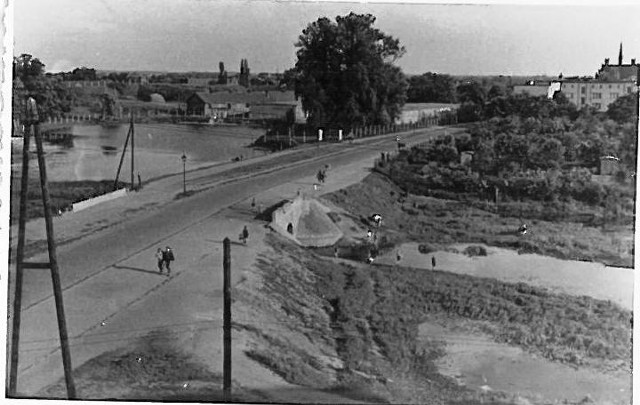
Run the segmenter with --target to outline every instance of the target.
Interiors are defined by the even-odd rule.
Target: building
[[[187,100],[187,115],[195,115],[206,116],[216,119],[242,116],[243,118],[263,120],[274,119],[284,119],[292,114],[298,124],[305,121],[305,117],[300,100],[297,100],[293,91],[258,91],[254,92],[237,93],[219,92],[214,93],[198,92],[191,95]]]
[[[232,102],[225,102],[220,99],[220,97],[216,97],[216,93],[210,93],[198,92],[193,94],[186,100],[187,108],[187,115],[203,116],[208,117],[214,120],[224,119],[234,117],[248,117],[250,109],[246,103]]]
[[[562,81],[561,92],[566,95],[568,100],[576,105],[578,109],[589,106],[603,112],[607,110],[608,106],[618,98],[634,92],[636,87],[635,82],[631,81],[602,81],[589,78],[569,78]]]
[[[513,95],[522,94],[526,94],[533,97],[548,96],[549,88],[550,86],[548,82],[540,82],[530,81],[525,84],[521,85],[514,85],[513,90]]]
[[[639,68],[636,64],[636,59],[631,59],[631,64],[624,64],[623,59],[622,44],[620,44],[620,48],[617,65],[611,65],[607,57],[599,70],[596,74],[594,78],[581,78],[575,77],[562,80],[561,90],[566,96],[568,100],[573,103],[579,108],[590,106],[602,112],[606,111],[609,105],[614,102],[618,98],[635,92]]]
[[[515,85],[513,89],[514,95],[521,94],[526,94],[533,97],[537,97],[544,96],[550,99],[552,99],[556,92],[561,90],[561,82],[557,81],[545,82],[530,81],[525,84],[521,85]]]
[[[432,103],[405,103],[402,108],[399,115],[394,122],[396,125],[417,123],[418,122],[436,118],[441,116],[443,114],[455,112],[459,106],[458,104]]]
[[[639,67],[636,63],[636,59],[632,58],[630,64],[624,64],[623,59],[622,44],[621,42],[617,65],[613,65],[609,64],[610,58],[605,58],[604,62],[598,71],[595,76],[598,81],[634,81],[637,79]]]
[[[619,159],[613,156],[604,156],[600,158],[600,175],[614,175],[619,169]]]

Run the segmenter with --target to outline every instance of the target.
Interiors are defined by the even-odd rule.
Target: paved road
[[[185,199],[169,201],[159,209],[146,212],[143,205],[137,216],[62,246],[58,253],[68,326],[73,348],[73,362],[76,366],[110,348],[119,340],[126,342],[125,332],[137,336],[136,331],[149,331],[137,326],[177,324],[184,313],[174,314],[170,311],[157,311],[147,308],[146,315],[133,315],[133,308],[158,298],[156,292],[182,282],[189,284],[194,297],[206,294],[200,287],[219,297],[221,280],[211,281],[212,277],[205,277],[219,260],[208,258],[225,235],[235,239],[241,228],[241,222],[215,215],[223,209],[256,196],[259,204],[270,205],[279,199],[294,195],[297,188],[309,190],[317,169],[327,164],[331,166],[328,183],[338,187],[360,179],[382,150],[394,150],[395,136],[388,135],[363,142],[343,145],[341,149],[320,151],[315,159],[270,169],[265,174],[255,173],[226,180],[222,185],[216,175],[203,172],[191,177],[191,187],[204,190]],[[24,281],[18,391],[27,395],[32,394],[61,376],[59,352],[50,277],[47,271],[28,270],[25,274]],[[170,245],[178,252],[180,268],[171,279],[154,273],[154,249]],[[443,129],[432,129],[403,136],[403,141],[410,144],[441,133]],[[106,319],[121,319],[120,329],[110,332],[115,339],[104,341],[104,335],[108,330]],[[181,182],[174,179],[164,184],[164,196],[172,196],[181,189]],[[253,259],[252,254],[243,254],[234,258],[240,268],[248,267]],[[84,219],[96,216],[110,207],[97,206],[82,214]],[[100,330],[103,340],[85,345],[95,330]],[[221,298],[210,305],[208,311],[221,309]],[[10,296],[15,289],[10,285]],[[32,260],[43,259],[37,255]],[[242,273],[235,273],[236,280]],[[64,219],[59,219],[62,228]]]

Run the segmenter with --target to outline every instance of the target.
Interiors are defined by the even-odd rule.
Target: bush
[[[438,249],[436,246],[431,244],[426,243],[424,244],[420,244],[418,247],[418,251],[423,254],[428,254],[438,250]]]
[[[477,245],[471,245],[473,246],[469,246],[462,252],[465,254],[472,257],[475,256],[487,256],[487,251],[485,247]]]

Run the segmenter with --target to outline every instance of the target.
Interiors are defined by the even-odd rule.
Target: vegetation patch
[[[463,251],[464,254],[471,257],[476,256],[487,256],[487,251],[485,247],[476,245],[473,245],[466,247]]]
[[[71,206],[76,203],[103,195],[114,191],[114,182],[110,180],[94,181],[84,181],[49,182],[48,186],[51,204],[51,211],[53,215],[58,215],[59,213],[71,210]],[[44,212],[42,202],[42,195],[39,177],[37,178],[30,178],[29,183],[27,197],[27,211],[26,218],[28,220],[44,216]],[[19,202],[20,199],[19,181],[14,180],[13,184],[18,186],[12,192],[12,201]],[[18,222],[19,203],[12,205],[12,210],[11,223]],[[115,189],[120,189],[126,187],[129,183],[118,182]]]
[[[387,176],[381,173],[372,173],[360,183],[323,197],[357,217],[366,217],[372,212],[379,212],[384,218],[383,226],[379,232],[379,237],[400,235],[404,239],[435,248],[455,243],[478,244],[508,248],[524,253],[536,253],[568,260],[595,261],[614,266],[633,266],[632,252],[622,250],[620,241],[633,235],[632,229],[616,228],[603,230],[600,224],[593,226],[579,222],[577,218],[567,214],[562,221],[553,216],[546,221],[545,214],[554,210],[539,202],[510,202],[507,208],[479,200],[464,201],[436,198],[430,196],[407,194]],[[524,236],[517,230],[524,222],[523,218],[527,218],[528,232]],[[407,207],[419,212],[417,216],[406,212]],[[538,209],[531,208],[537,204]],[[567,211],[573,209],[567,206]],[[539,217],[534,216],[539,211]]]
[[[222,374],[210,372],[208,367],[178,349],[170,333],[159,331],[147,335],[128,347],[105,353],[76,368],[73,372],[78,398],[85,399],[111,399],[218,402],[224,399],[222,391]],[[62,380],[42,390],[38,395],[49,398],[66,398],[65,382]],[[251,402],[262,400],[259,396],[252,395],[234,383],[234,399]]]

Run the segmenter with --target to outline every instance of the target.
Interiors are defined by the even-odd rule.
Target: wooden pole
[[[43,146],[39,128],[39,122],[34,125],[34,135],[36,143],[38,163],[40,175],[40,180],[42,191],[42,198],[46,228],[49,259],[57,317],[65,379],[68,400],[76,397],[75,387],[72,375],[72,369],[71,360],[64,309],[62,291],[57,261],[56,246],[54,235],[52,217],[50,208],[51,204],[48,186]]]
[[[129,130],[127,134],[127,136],[121,156],[116,176],[114,183],[114,191],[117,187],[117,185],[124,158],[130,135],[131,135],[132,127],[130,124]]]
[[[223,240],[223,298],[224,302],[223,317],[223,390],[224,402],[231,402],[231,389],[232,381],[231,377],[232,369],[231,334],[231,275],[230,240],[228,237]]]
[[[130,124],[131,130],[131,184],[131,189],[135,189],[134,182],[134,144],[135,146],[134,137],[134,122],[133,117],[132,115]]]
[[[13,315],[11,342],[11,347],[8,395],[14,397],[17,393],[17,371],[19,356],[19,344],[21,320],[21,308],[23,276],[23,264],[25,240],[26,211],[27,205],[28,183],[30,133],[32,126],[28,124],[24,128],[23,141],[22,170],[21,175],[20,203],[19,210],[18,235],[16,258],[15,293],[13,304]]]

